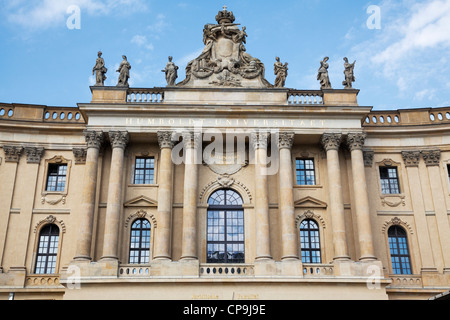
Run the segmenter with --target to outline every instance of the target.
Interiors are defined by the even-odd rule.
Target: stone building
[[[187,66],[185,80],[172,85],[177,67],[170,63],[165,70],[169,85],[164,88],[130,88],[123,82],[115,87],[102,86],[100,74],[97,85],[91,87],[93,101],[70,108],[0,103],[0,299],[284,299],[429,299],[450,290],[450,108],[373,111],[371,107],[357,104],[358,91],[347,82],[345,89],[296,90],[283,87],[288,64],[277,64],[274,70],[281,70],[276,86],[265,80],[265,65],[245,51],[246,32],[235,24],[233,14],[223,9],[216,18],[217,24],[206,25],[204,31],[205,50]]]

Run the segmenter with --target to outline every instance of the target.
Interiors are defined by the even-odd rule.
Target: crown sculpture
[[[246,27],[238,28],[239,25],[234,23],[235,19],[234,15],[224,7],[224,10],[219,12],[216,17],[217,24],[205,24],[203,32],[203,40],[205,47],[201,55],[187,64],[186,71],[186,79],[176,85],[178,86],[193,87],[236,87],[259,88],[270,88],[275,87],[265,79],[265,68],[263,63],[258,59],[253,57],[247,53],[245,47],[247,34]]]

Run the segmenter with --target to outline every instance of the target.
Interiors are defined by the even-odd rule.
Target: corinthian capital
[[[406,167],[418,167],[420,159],[420,151],[405,151],[401,153]]]
[[[341,142],[342,142],[342,134],[338,133],[324,133],[321,139],[321,143],[325,151],[334,150],[339,150]]]
[[[439,166],[440,165],[441,151],[439,150],[422,150],[421,153],[427,167],[435,166]]]
[[[183,142],[186,148],[196,149],[201,141],[202,136],[201,133],[190,131],[192,132],[183,132]]]
[[[42,157],[44,153],[44,148],[40,147],[25,147],[25,151],[27,158],[27,163],[40,163]]]
[[[101,146],[104,140],[104,133],[100,131],[96,131],[86,130],[84,132],[86,143],[88,148],[93,148],[100,149]]]
[[[366,138],[366,134],[362,133],[349,133],[347,137],[347,144],[348,146],[350,151],[357,150],[362,150],[363,147],[365,143]]]
[[[158,142],[161,149],[168,148],[172,149],[174,145],[174,143],[172,139],[173,133],[170,131],[159,131],[157,132]]]
[[[19,162],[19,160],[23,150],[23,147],[19,146],[3,146],[4,151],[5,155],[5,161],[8,162]]]
[[[129,134],[128,132],[118,131],[112,131],[108,133],[110,140],[112,148],[118,148],[125,149],[129,141]]]
[[[255,150],[258,149],[267,149],[268,145],[268,141],[270,136],[270,133],[268,132],[254,132],[251,134],[250,141],[250,142]]]
[[[291,132],[283,132],[279,134],[279,149],[291,149],[293,145],[294,141],[295,133]]]

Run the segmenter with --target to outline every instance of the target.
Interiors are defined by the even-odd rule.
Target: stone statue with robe
[[[276,62],[274,65],[274,72],[276,76],[275,82],[274,86],[278,88],[282,88],[285,86],[285,82],[288,74],[288,63],[282,64],[284,63],[280,62],[280,58],[276,56]]]
[[[98,57],[96,61],[96,63],[93,69],[93,76],[95,73],[96,78],[96,82],[95,86],[104,86],[104,81],[108,78],[104,75],[107,73],[107,68],[105,67],[105,63],[103,58],[102,57],[102,52],[98,51]]]
[[[117,71],[115,72],[119,72],[119,77],[117,86],[120,87],[128,87],[128,81],[130,77],[130,72],[131,66],[129,62],[128,63],[127,58],[124,54],[124,56],[122,56],[123,60],[120,65]]]
[[[354,69],[356,62],[356,61],[352,64],[350,64],[347,57],[345,57],[344,60],[345,61],[344,65],[345,71],[344,69],[345,79],[343,82],[345,89],[351,89],[352,87],[352,83],[355,82]]]
[[[177,66],[172,62],[173,58],[170,56],[167,64],[165,70],[163,70],[161,71],[165,73],[165,77],[167,82],[167,86],[175,86],[175,82],[178,77],[178,71],[179,67]]]
[[[329,59],[330,58],[326,57],[321,61],[321,65],[318,71],[318,73],[317,80],[320,81],[321,89],[332,89],[328,73],[329,64],[327,63]]]

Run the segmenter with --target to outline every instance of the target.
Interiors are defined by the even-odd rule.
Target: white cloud
[[[43,29],[58,25],[62,25],[69,16],[66,11],[69,7],[74,5],[79,7],[84,14],[95,15],[120,14],[145,10],[147,7],[144,0],[43,0],[33,1],[15,0],[8,3],[5,9],[6,17],[10,23],[33,29]]]
[[[140,47],[143,47],[149,50],[154,50],[154,47],[152,43],[148,42],[148,40],[146,36],[140,35],[136,35],[131,39],[131,43],[135,44]]]

